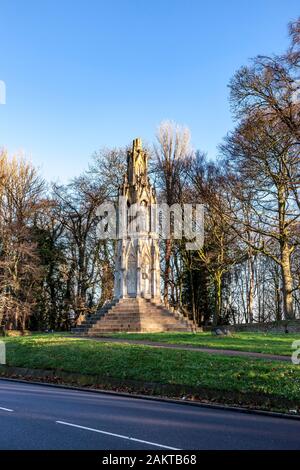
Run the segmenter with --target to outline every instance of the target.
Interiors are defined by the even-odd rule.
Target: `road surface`
[[[286,419],[201,407],[123,397],[114,395],[74,390],[0,380],[0,449],[15,450],[56,450],[60,449],[73,450],[161,450],[165,451],[207,449],[233,450],[238,449],[300,449],[300,420]]]

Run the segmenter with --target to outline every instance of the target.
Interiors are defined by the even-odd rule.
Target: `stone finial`
[[[142,140],[139,138],[137,138],[133,140],[133,150],[141,150],[142,148]]]

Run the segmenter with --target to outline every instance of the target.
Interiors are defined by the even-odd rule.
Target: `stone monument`
[[[77,334],[95,336],[111,332],[151,332],[174,331],[195,331],[193,322],[179,312],[173,312],[160,303],[160,256],[157,230],[156,225],[157,218],[152,205],[155,207],[156,199],[155,190],[151,185],[147,174],[148,166],[147,154],[142,148],[141,139],[135,139],[131,150],[127,156],[127,170],[119,190],[119,202],[117,212],[117,237],[115,265],[114,298],[108,302],[96,313],[86,317],[84,321],[71,331]]]
[[[147,154],[142,148],[141,139],[134,139],[132,150],[128,152],[127,161],[127,171],[124,177],[123,183],[119,189],[119,201],[122,197],[122,204],[118,204],[117,227],[119,239],[117,245],[115,264],[115,274],[114,299],[133,298],[153,299],[156,303],[160,301],[160,258],[157,232],[154,219],[155,215],[153,209],[156,199],[155,191],[151,185],[147,173],[148,167]]]

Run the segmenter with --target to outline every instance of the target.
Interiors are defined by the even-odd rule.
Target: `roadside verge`
[[[96,375],[73,373],[57,370],[33,369],[0,365],[0,377],[4,379],[48,385],[86,390],[95,392],[110,393],[138,398],[168,401],[184,404],[195,405],[240,411],[250,413],[256,413],[300,419],[300,414],[296,412],[298,404],[297,400],[284,400],[276,395],[272,396],[261,393],[229,391],[175,384],[165,384],[154,382],[144,382],[135,380],[123,379],[122,380],[110,377],[103,377]]]

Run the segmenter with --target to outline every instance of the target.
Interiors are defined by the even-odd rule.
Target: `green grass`
[[[83,340],[64,336],[48,334],[5,339],[7,346],[7,365],[30,368],[47,369],[98,375],[102,377],[109,377],[119,379],[129,379],[167,384],[178,384],[224,391],[262,393],[271,397],[275,396],[285,400],[300,400],[300,367],[287,363],[240,357],[230,357],[193,351],[160,349],[149,346],[124,343],[106,343],[89,340]]]
[[[107,335],[107,336],[121,339],[125,339],[153,341],[171,344],[184,345],[222,349],[230,349],[240,351],[246,351],[263,353],[290,356],[292,352],[292,344],[294,340],[300,340],[300,333],[296,334],[252,333],[245,332],[235,333],[231,336],[224,336],[222,337],[214,336],[209,332],[201,333],[119,333]]]

